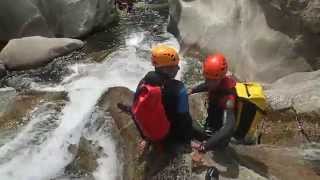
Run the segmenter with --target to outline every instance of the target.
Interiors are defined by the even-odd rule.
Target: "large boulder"
[[[95,29],[105,27],[116,18],[116,13],[114,5],[114,0],[2,0],[0,3],[0,20],[1,24],[0,33],[0,41],[9,40],[9,39],[35,35],[40,35],[48,37],[78,37],[86,35]]]
[[[320,115],[320,70],[312,72],[302,72],[294,73],[278,80],[269,86],[267,86],[265,91],[270,108],[266,121],[264,121],[264,126],[261,141],[261,143],[288,145],[295,145],[308,142],[309,141],[315,141],[319,142],[319,129],[318,127],[320,123],[319,119]]]
[[[307,114],[314,113],[315,115],[320,116],[320,70],[312,72],[302,72],[294,73],[278,80],[269,86],[266,90],[266,94],[270,105],[273,110],[283,110],[291,108],[298,114]]]
[[[78,63],[90,63],[91,59],[86,57],[88,55],[81,50],[76,50],[66,55],[62,56],[56,58],[46,65],[35,69],[30,69],[19,71],[7,71],[7,75],[0,79],[0,87],[12,87],[19,90],[33,88],[34,83],[47,84],[54,84],[59,83],[64,80],[65,77],[71,74],[74,71],[68,67],[73,64]]]
[[[40,10],[29,0],[2,0],[0,3],[0,20],[1,24],[0,33],[0,41],[4,41],[9,40],[13,38],[23,37],[33,35],[40,35],[48,37],[53,37],[53,32],[49,28],[47,23],[45,19],[41,14]]]
[[[188,46],[196,45],[206,52],[221,52],[225,54],[231,63],[230,69],[241,79],[248,80],[257,80],[270,83],[278,79],[295,72],[308,71],[316,69],[320,56],[317,43],[319,39],[319,34],[313,33],[319,22],[317,11],[318,4],[313,1],[309,1],[301,14],[302,19],[306,19],[303,25],[297,23],[297,28],[302,29],[308,26],[312,26],[306,37],[304,32],[299,31],[295,36],[291,36],[289,32],[280,31],[271,24],[268,16],[273,14],[265,12],[265,7],[261,1],[240,1],[228,0],[224,1],[214,0],[192,0],[170,0],[170,17],[169,30],[178,35],[181,41]],[[285,22],[285,20],[280,21],[281,18],[289,17],[293,20],[278,26],[284,27],[298,19],[290,16],[290,13],[285,16],[277,17],[279,23]],[[263,1],[271,4],[278,1]],[[279,10],[284,13],[286,10]]]
[[[232,148],[234,152],[235,157],[239,162],[241,164],[253,170],[257,173],[261,175],[270,179],[294,179],[298,177],[302,177],[306,180],[314,180],[319,178],[319,173],[317,165],[315,165],[313,160],[305,158],[312,153],[308,153],[308,149],[296,148],[287,148],[265,145],[260,145],[258,146],[233,146]]]
[[[32,37],[28,37],[19,39],[14,39],[9,41],[5,48],[0,52],[0,58],[8,70],[20,70],[32,68],[41,66],[46,64],[55,58],[66,54],[70,52],[83,46],[84,44],[82,41],[74,39],[62,38],[48,38],[37,36]]]

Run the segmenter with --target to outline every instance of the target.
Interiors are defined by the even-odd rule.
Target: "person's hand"
[[[195,162],[195,165],[199,165],[203,164],[204,159],[203,154],[204,153],[199,153],[198,151],[194,151],[191,153],[191,157],[194,164]]]
[[[137,149],[139,156],[143,155],[149,146],[149,144],[146,140],[142,139],[140,140],[139,141],[137,147]]]
[[[191,141],[193,142],[191,142],[191,147],[199,152],[204,153],[205,151],[204,143],[200,142]]]
[[[188,89],[187,92],[188,95],[192,95],[193,93],[192,94],[192,89]]]

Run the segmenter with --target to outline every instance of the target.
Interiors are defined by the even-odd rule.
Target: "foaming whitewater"
[[[31,111],[29,117],[25,117],[33,120],[22,130],[20,132],[14,139],[10,141],[3,145],[0,149],[0,164],[1,164],[11,159],[18,154],[24,153],[24,150],[31,144],[35,145],[39,144],[48,137],[48,133],[50,129],[55,129],[59,121],[56,116],[59,114],[58,109],[54,108],[55,104],[51,103],[45,103],[40,105]]]
[[[151,65],[150,60],[146,57],[137,56],[137,52],[142,51],[138,48],[147,46],[142,44],[144,33],[139,33],[130,37],[127,41],[126,47],[112,53],[100,64],[77,64],[70,67],[75,73],[65,79],[61,84],[56,87],[46,87],[34,85],[35,89],[58,91],[64,91],[68,92],[69,101],[65,106],[59,116],[54,122],[56,123],[55,127],[48,131],[45,138],[35,144],[31,143],[31,139],[39,135],[37,128],[34,128],[41,122],[46,121],[50,117],[50,110],[38,112],[38,117],[32,118],[28,125],[11,141],[0,147],[0,180],[44,180],[53,178],[63,176],[64,168],[73,160],[74,155],[70,153],[68,149],[71,144],[78,145],[81,137],[86,130],[86,125],[92,121],[92,115],[95,110],[95,106],[100,97],[108,88],[116,86],[124,86],[134,90],[140,79],[149,71],[153,69]],[[117,158],[114,142],[110,135],[101,130],[88,135],[88,137],[95,140],[102,147],[106,156],[98,159],[98,168],[94,173],[94,177],[99,180],[112,180],[121,177],[121,164]],[[162,43],[174,45],[179,49],[178,42],[170,35],[171,38]],[[157,42],[152,42],[150,49]],[[112,119],[105,119],[107,121]],[[15,152],[14,154],[9,152]]]

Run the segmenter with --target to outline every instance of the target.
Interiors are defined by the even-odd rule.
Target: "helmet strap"
[[[166,79],[170,79],[170,75],[169,75],[161,70],[162,69],[156,68],[155,67],[155,72],[156,72]]]

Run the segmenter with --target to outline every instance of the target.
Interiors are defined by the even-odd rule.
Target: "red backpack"
[[[144,84],[140,85],[140,91],[132,107],[132,113],[136,122],[143,134],[148,140],[153,141],[160,141],[164,139],[167,135],[170,129],[170,123],[167,118],[164,107],[163,108],[161,88],[159,86],[155,86]]]

